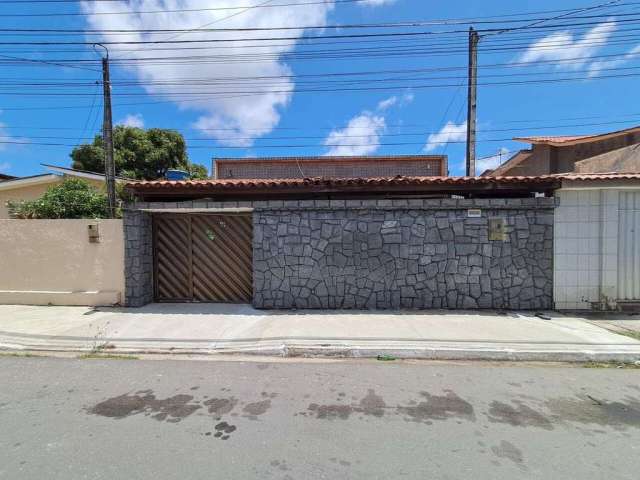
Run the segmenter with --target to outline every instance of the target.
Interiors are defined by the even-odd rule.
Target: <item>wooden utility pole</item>
[[[477,96],[477,49],[479,38],[478,33],[470,26],[469,35],[469,42],[468,83],[467,118],[466,162],[466,176],[476,176],[476,170],[475,163],[476,157],[475,153],[476,145],[476,122]]]
[[[105,177],[108,200],[109,214],[110,218],[115,218],[116,212],[115,170],[112,131],[113,133],[111,102],[111,89],[109,73],[109,57],[107,52],[106,56],[102,58],[103,82],[104,109],[103,126],[103,137],[105,152]]]

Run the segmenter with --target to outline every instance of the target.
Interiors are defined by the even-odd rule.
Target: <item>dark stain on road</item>
[[[235,425],[231,425],[224,421],[215,425],[216,432],[213,436],[222,440],[227,440],[231,433],[235,431],[237,427]]]
[[[260,401],[246,404],[243,409],[243,412],[245,412],[245,417],[253,420],[257,420],[257,417],[267,412],[271,406],[271,399]]]
[[[427,392],[420,392],[424,400],[419,402],[412,400],[405,405],[389,407],[383,398],[375,393],[374,389],[369,389],[367,395],[363,397],[356,403],[350,405],[342,404],[325,404],[311,403],[308,407],[306,412],[299,412],[303,416],[311,416],[316,419],[327,420],[332,420],[336,419],[345,420],[349,419],[352,414],[358,413],[379,418],[387,414],[404,416],[407,420],[429,424],[434,420],[445,420],[451,418],[455,418],[475,421],[474,409],[470,403],[464,400],[452,391],[446,391],[443,396],[432,395]]]
[[[385,412],[386,404],[382,397],[376,394],[373,389],[369,389],[367,395],[360,400],[359,406],[358,410],[367,415],[378,417],[382,417]]]
[[[207,407],[209,413],[214,415],[218,420],[224,415],[230,413],[234,409],[238,402],[238,400],[232,396],[228,398],[212,398],[207,400],[203,402],[203,405]]]
[[[557,420],[573,423],[609,426],[617,429],[634,428],[640,428],[640,399],[628,397],[620,401],[611,402],[603,399],[598,399],[591,397],[585,398],[565,398],[551,399],[545,402],[547,407]]]
[[[501,402],[493,401],[490,406],[487,416],[490,422],[495,423],[504,423],[512,426],[525,427],[535,427],[542,428],[546,430],[553,430],[553,426],[551,420],[539,412],[529,407],[518,401],[514,401],[515,406]]]
[[[520,466],[524,466],[523,465],[524,458],[521,450],[514,445],[507,441],[502,440],[500,444],[491,448],[492,452],[499,458],[505,458],[511,461]]]
[[[146,393],[142,395],[137,394],[131,395],[126,394],[111,398],[99,403],[88,410],[89,413],[110,418],[121,419],[142,413],[151,417],[159,421],[167,421],[172,423],[176,423],[189,416],[202,407],[196,403],[192,402],[193,396],[181,394],[163,399],[158,399],[151,393]]]
[[[427,400],[418,402],[412,406],[398,407],[398,411],[407,416],[411,421],[420,422],[428,422],[432,420],[446,420],[450,418],[459,418],[471,421],[475,421],[475,416],[473,407],[471,404],[460,397],[454,392],[449,390],[445,390],[445,395],[432,395],[427,392],[421,392],[421,396]]]
[[[332,420],[336,419],[347,420],[354,411],[353,406],[337,404],[319,405],[315,403],[309,404],[308,411],[315,415],[315,419]]]

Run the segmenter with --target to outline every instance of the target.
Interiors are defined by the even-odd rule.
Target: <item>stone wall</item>
[[[252,208],[254,212],[254,306],[258,308],[347,308],[370,309],[408,308],[479,308],[534,309],[552,308],[553,198],[510,199],[310,200],[237,202],[201,201],[169,202],[137,202],[124,212],[126,305],[139,306],[153,301],[153,264],[151,210],[222,213],[227,209]],[[506,241],[488,241],[488,222],[489,218],[504,218],[507,229]],[[469,208],[482,208],[481,218],[468,218]]]
[[[135,307],[142,306],[153,301],[154,297],[153,290],[153,260],[152,227],[151,215],[145,212],[129,209],[124,211],[123,219],[125,250],[125,305]]]
[[[258,308],[347,308],[370,309],[411,308],[417,309],[451,308],[552,309],[553,198],[476,200],[456,199],[426,200],[324,200],[289,202],[270,202],[254,207],[254,306]],[[506,240],[488,240],[488,222],[489,218],[503,218],[506,226]],[[482,208],[481,218],[469,218],[468,208]]]

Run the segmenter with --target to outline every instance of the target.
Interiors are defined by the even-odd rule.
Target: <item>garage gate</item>
[[[154,263],[154,289],[156,302],[195,302],[250,303],[252,299],[252,214],[156,214],[153,219]]]
[[[619,196],[618,267],[618,301],[638,303],[640,300],[640,192],[620,192]]]

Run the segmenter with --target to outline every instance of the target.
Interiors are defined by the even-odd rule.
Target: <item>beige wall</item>
[[[598,155],[594,157],[579,161],[575,163],[575,171],[582,173],[607,172],[613,172],[636,173],[640,172],[640,144],[635,144]]]
[[[573,171],[575,162],[600,155],[618,149],[628,146],[640,143],[640,133],[631,133],[626,135],[614,137],[598,141],[585,143],[559,148],[557,148],[557,158],[554,163],[553,154],[551,160],[551,173],[560,173]],[[555,162],[556,168],[553,167]]]
[[[4,190],[0,190],[0,219],[6,219],[10,218],[6,203],[9,201],[17,201],[34,200],[39,198],[45,193],[48,188],[61,182],[64,177],[60,176],[58,181],[52,182],[28,185],[21,187]],[[86,178],[82,179],[96,188],[104,188],[104,182]]]
[[[15,201],[34,200],[42,196],[48,187],[55,184],[53,183],[48,183],[44,184],[40,184],[25,186],[25,187],[6,190],[0,190],[0,219],[9,219],[9,213],[6,205],[8,201]]]
[[[631,133],[626,135],[609,138],[598,141],[560,147],[555,147],[539,144],[532,145],[532,153],[527,159],[507,170],[501,171],[499,175],[542,175],[552,173],[563,173],[575,171],[589,172],[626,171],[638,171],[636,147],[640,144],[640,133]],[[621,152],[635,152],[636,158],[620,158]],[[586,159],[599,158],[602,159],[588,164]],[[576,162],[585,162],[581,168]]]
[[[124,295],[124,244],[122,220],[29,220],[1,219],[0,224],[0,304],[42,304],[69,305],[110,305],[120,303]],[[99,223],[100,243],[89,243],[87,224]]]

